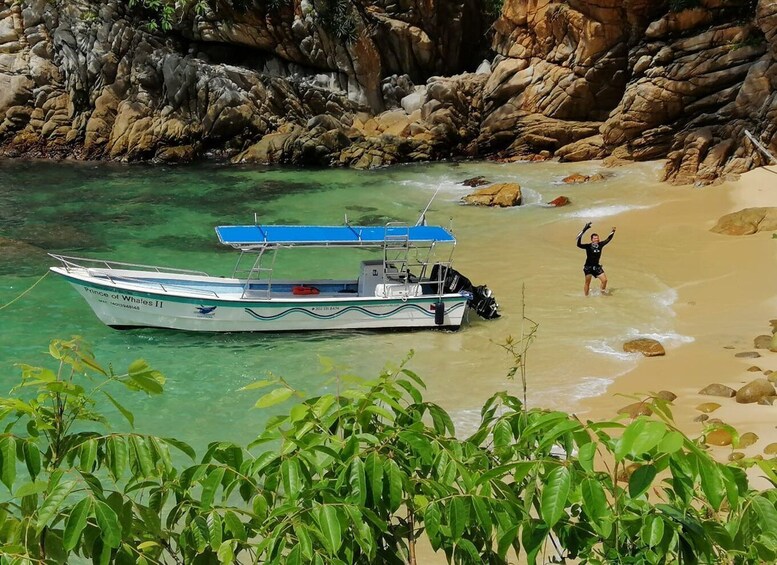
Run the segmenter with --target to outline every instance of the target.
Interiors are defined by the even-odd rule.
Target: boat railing
[[[100,276],[106,278],[115,285],[122,283],[127,283],[134,284],[145,287],[158,288],[167,294],[174,292],[173,288],[191,294],[197,294],[209,297],[220,298],[220,295],[215,291],[211,289],[199,288],[183,284],[178,284],[174,282],[163,283],[159,281],[143,278],[127,276],[123,275],[119,276],[113,275],[109,273],[101,273]]]
[[[151,265],[130,263],[89,258],[67,256],[49,253],[50,256],[61,262],[64,268],[68,271],[72,269],[79,269],[100,268],[108,270],[126,270],[130,269],[161,273],[185,274],[190,275],[205,276],[209,276],[207,272],[194,270],[163,267]]]

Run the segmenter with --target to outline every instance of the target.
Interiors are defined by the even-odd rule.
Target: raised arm
[[[600,243],[600,247],[602,247],[607,244],[613,239],[616,229],[617,228],[613,227],[611,232],[607,238],[605,240]]]
[[[585,249],[585,247],[584,243],[583,245],[581,239],[584,234],[591,226],[591,222],[587,222],[581,232],[578,234],[577,239],[577,247],[581,248]]]

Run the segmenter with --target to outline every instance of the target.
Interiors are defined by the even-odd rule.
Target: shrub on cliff
[[[274,563],[415,563],[415,545],[421,536],[454,563],[505,563],[516,553],[533,562],[550,559],[549,552],[585,563],[773,562],[777,554],[777,490],[752,491],[742,467],[717,463],[696,443],[672,427],[666,402],[653,399],[653,408],[663,419],[638,418],[628,422],[583,422],[561,411],[529,410],[516,398],[501,392],[484,403],[478,428],[469,438],[457,438],[451,418],[441,407],[422,399],[423,382],[403,364],[371,381],[350,378],[351,389],[304,399],[273,419],[247,449],[227,441],[211,444],[196,465],[182,466],[169,455],[172,447],[194,458],[194,450],[180,441],[137,434],[108,433],[94,401],[102,395],[132,424],[132,416],[107,389],[116,385],[135,392],[161,393],[163,377],[140,360],[120,376],[100,366],[80,340],[54,341],[50,351],[59,367],[55,370],[22,365],[22,383],[0,402],[0,419],[6,427],[0,439],[0,477],[7,490],[0,499],[0,551],[4,563],[66,563],[77,555],[102,563],[231,563],[248,561]],[[248,390],[269,389],[256,403],[263,409],[300,395],[278,379],[249,384]],[[772,462],[758,462],[768,479],[777,484]]]

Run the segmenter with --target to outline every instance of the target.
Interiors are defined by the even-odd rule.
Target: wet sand
[[[764,378],[764,371],[777,371],[777,353],[754,348],[754,337],[771,333],[770,320],[777,318],[777,243],[769,232],[743,236],[726,236],[709,231],[720,216],[749,207],[777,206],[777,167],[749,172],[738,181],[707,188],[687,188],[690,197],[671,201],[644,214],[633,213],[620,221],[647,238],[653,229],[658,236],[669,229],[678,239],[687,238],[687,246],[680,241],[659,260],[645,265],[679,294],[673,307],[677,332],[693,338],[692,342],[670,350],[665,357],[643,358],[636,369],[616,379],[602,395],[584,400],[578,413],[583,419],[611,419],[620,408],[635,400],[623,397],[667,390],[677,394],[673,411],[677,426],[695,438],[705,426],[693,420],[701,414],[696,407],[705,402],[718,402],[722,407],[710,414],[710,418],[718,418],[735,427],[740,433],[753,432],[759,436],[758,442],[742,451],[749,456],[762,453],[765,446],[777,441],[777,405],[738,404],[734,399],[698,395],[698,391],[712,383],[721,383],[736,389],[756,378]],[[715,448],[720,459],[726,459],[732,447]],[[734,354],[758,351],[759,358],[738,358]],[[693,191],[705,191],[703,204],[693,195]]]

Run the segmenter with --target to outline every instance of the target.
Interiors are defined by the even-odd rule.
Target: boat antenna
[[[426,219],[425,215],[432,203],[437,194],[441,190],[441,185],[438,185],[437,189],[430,199],[428,203],[420,215],[417,222],[416,221],[416,226],[426,225]]]

